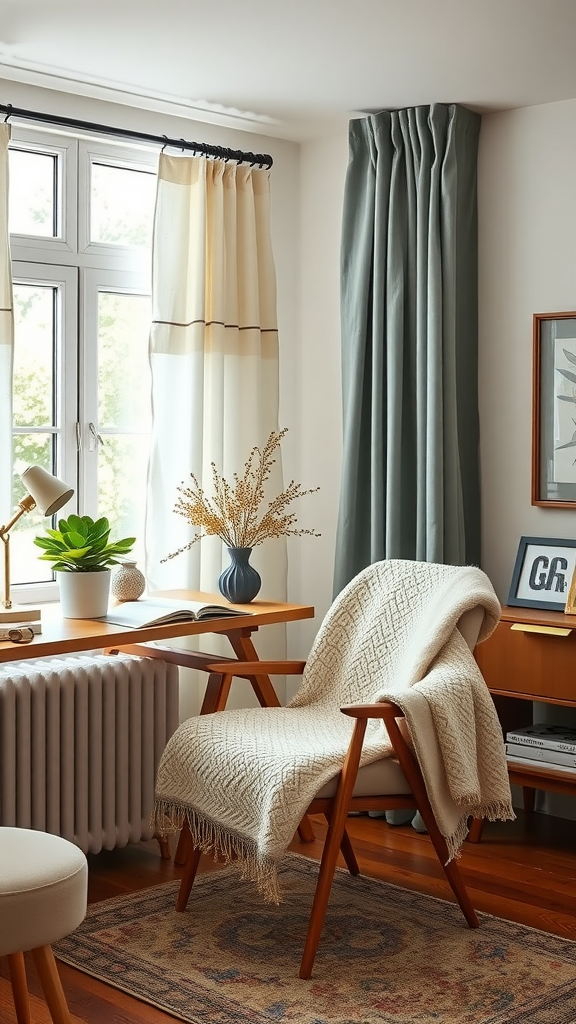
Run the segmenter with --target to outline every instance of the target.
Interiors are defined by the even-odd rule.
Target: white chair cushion
[[[353,797],[368,796],[381,796],[387,794],[409,794],[411,789],[397,760],[393,757],[387,757],[360,768],[358,772],[353,792]],[[337,775],[322,787],[316,795],[317,798],[326,798],[335,796],[340,776]]]
[[[411,791],[403,772],[397,760],[391,757],[382,759],[359,769],[353,792],[353,797],[369,796],[381,796],[389,794],[407,794]],[[484,618],[484,609],[479,606],[464,613],[458,621],[458,627],[469,647],[473,652]],[[322,787],[316,795],[317,798],[331,798],[335,796],[340,775],[337,775]]]
[[[29,950],[52,943],[74,931],[85,917],[87,901],[87,859],[81,850],[63,838],[43,832],[20,828],[0,827],[0,955]]]

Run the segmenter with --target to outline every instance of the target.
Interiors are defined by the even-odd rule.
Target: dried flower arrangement
[[[297,515],[286,509],[295,500],[320,489],[302,490],[301,485],[291,481],[288,486],[262,509],[264,498],[264,485],[276,460],[273,456],[286,432],[285,428],[278,432],[272,431],[262,449],[254,446],[247,460],[241,478],[235,472],[232,485],[219,473],[212,462],[213,496],[208,499],[195,475],[191,473],[192,486],[176,488],[180,495],[173,510],[187,519],[190,524],[202,530],[191,541],[162,560],[164,562],[189,549],[204,536],[216,535],[230,548],[253,548],[269,538],[292,535],[321,536],[311,529],[296,529]]]

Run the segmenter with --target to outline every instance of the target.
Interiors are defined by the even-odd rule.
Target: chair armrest
[[[208,671],[220,674],[233,675],[237,677],[251,677],[257,675],[292,674],[302,674],[306,665],[306,661],[260,661],[248,662],[231,660],[227,662],[214,662],[206,666]]]
[[[352,717],[359,719],[365,718],[367,719],[384,718],[392,712],[394,718],[404,717],[404,713],[395,703],[388,701],[384,701],[371,704],[353,705],[345,705],[340,708],[341,712]]]

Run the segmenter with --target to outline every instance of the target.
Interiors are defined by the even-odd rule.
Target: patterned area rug
[[[469,930],[457,906],[364,877],[354,878],[339,869],[332,890],[326,924],[310,982],[298,980],[298,970],[319,865],[295,854],[284,860],[280,880],[285,901],[279,907],[263,904],[250,883],[241,882],[233,868],[198,876],[185,914],[175,913],[176,881],[93,905],[83,925],[73,935],[54,946],[58,958],[191,1024],[503,1024],[574,1024],[576,1020],[576,943],[483,914],[481,928]]]

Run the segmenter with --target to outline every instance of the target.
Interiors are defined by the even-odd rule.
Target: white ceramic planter
[[[59,585],[61,609],[64,618],[97,618],[107,614],[110,588],[111,570],[106,569],[101,571],[91,572],[71,572],[61,571],[57,573]]]

